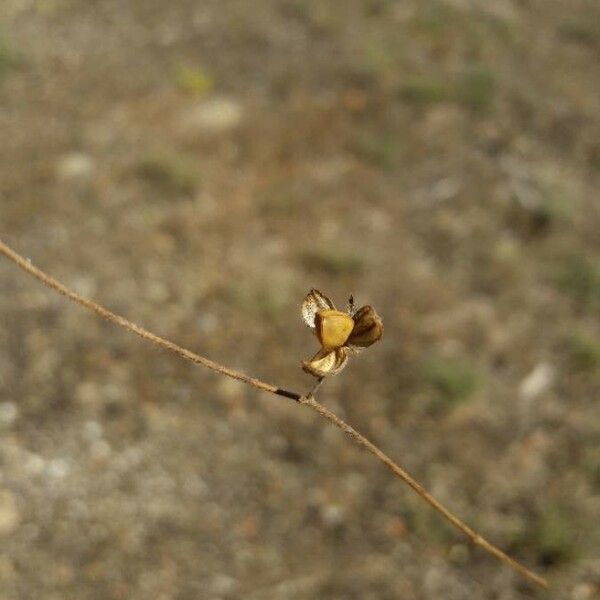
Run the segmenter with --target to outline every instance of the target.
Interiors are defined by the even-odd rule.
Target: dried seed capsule
[[[322,349],[309,361],[303,361],[302,366],[304,371],[316,377],[323,377],[337,374],[347,365],[348,353],[345,346],[329,352],[327,352]]]
[[[354,327],[348,340],[348,344],[360,347],[368,347],[380,339],[383,333],[383,324],[381,319],[370,305],[365,305],[353,315]]]
[[[301,308],[302,316],[306,324],[311,328],[315,329],[315,321],[317,312],[320,310],[336,309],[330,299],[313,287],[304,299]]]
[[[370,305],[364,306],[352,315],[353,307],[353,296],[350,297],[348,312],[337,311],[330,299],[316,289],[312,289],[305,298],[301,308],[302,316],[307,325],[314,331],[321,344],[321,349],[311,360],[302,362],[302,366],[305,371],[316,377],[323,377],[339,373],[346,364],[349,351],[370,346],[381,338],[383,331],[383,325],[381,319]]]

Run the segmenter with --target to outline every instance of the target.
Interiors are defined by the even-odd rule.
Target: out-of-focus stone
[[[227,595],[233,593],[238,585],[237,580],[230,576],[222,573],[214,576],[211,581],[210,586],[212,593],[220,595]]]
[[[59,159],[57,166],[57,175],[59,179],[68,180],[84,180],[89,178],[93,174],[95,167],[93,159],[87,154],[77,152],[73,152],[65,155]]]
[[[103,432],[103,426],[97,421],[91,420],[86,422],[83,426],[83,437],[87,440],[91,442],[97,441],[102,438]]]
[[[51,478],[58,479],[63,479],[68,475],[70,471],[70,467],[68,462],[63,459],[57,458],[49,461],[46,468],[46,472]]]
[[[346,515],[344,510],[341,506],[333,504],[328,504],[323,506],[321,510],[321,517],[323,522],[325,526],[331,528],[335,528],[343,524]]]
[[[202,101],[186,111],[181,115],[180,126],[184,133],[190,134],[201,133],[219,134],[228,132],[240,125],[243,119],[243,109],[240,103],[231,98],[223,97],[214,97]]]
[[[207,312],[202,314],[198,316],[197,320],[197,324],[200,331],[204,334],[211,334],[217,331],[220,324],[219,318],[215,315]]]
[[[145,296],[150,300],[157,303],[162,303],[168,300],[170,293],[168,287],[158,280],[149,281],[145,287]]]
[[[22,464],[24,469],[28,474],[33,475],[38,475],[43,472],[46,467],[46,462],[43,457],[37,454],[33,453],[28,453],[25,459]]]
[[[597,594],[600,590],[594,585],[588,582],[584,582],[576,585],[573,589],[571,596],[573,600],[592,600],[592,598],[597,598]]]
[[[243,393],[244,387],[241,382],[230,378],[221,378],[218,384],[218,394],[223,400],[230,401],[243,399],[244,394]]]
[[[550,389],[555,379],[555,371],[553,367],[547,363],[540,363],[524,378],[519,387],[519,394],[522,400],[533,400]]]

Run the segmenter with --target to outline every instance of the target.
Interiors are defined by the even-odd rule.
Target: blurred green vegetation
[[[21,64],[21,57],[14,49],[4,38],[0,33],[0,81],[7,75]]]
[[[177,70],[176,81],[178,87],[184,91],[200,96],[210,92],[214,86],[214,80],[210,74],[207,71],[200,67],[190,67],[182,66]]]
[[[572,222],[574,213],[574,202],[564,191],[547,187],[542,189],[542,194],[540,202],[536,209],[536,213],[535,218],[539,221],[552,225],[567,224]]]
[[[302,265],[307,271],[320,273],[334,277],[348,275],[357,275],[364,271],[366,264],[364,257],[357,252],[332,250],[326,249],[307,249],[300,253],[299,258]]]
[[[576,558],[578,549],[577,538],[577,531],[580,525],[577,521],[576,514],[567,506],[558,502],[551,502],[543,507],[540,513],[525,534],[526,539],[522,542],[529,547],[534,547],[544,564],[549,565],[568,563]]]
[[[438,546],[447,547],[455,538],[455,534],[439,516],[429,506],[422,504],[415,504],[411,510],[406,510],[401,513],[402,518],[406,523],[409,530],[415,534],[418,538],[426,543]]]
[[[135,169],[137,175],[152,185],[157,186],[163,193],[179,195],[191,195],[198,189],[200,182],[200,174],[198,165],[192,156],[183,153],[162,151],[149,154],[140,160]]]
[[[452,100],[453,94],[450,86],[445,82],[432,76],[410,76],[402,85],[400,91],[401,98],[408,103],[414,106],[421,107],[440,102]]]
[[[256,200],[259,212],[266,217],[273,217],[277,218],[288,217],[294,217],[300,210],[306,211],[310,199],[307,192],[304,190],[296,188],[287,181],[275,181],[257,193]]]
[[[600,369],[600,340],[596,339],[581,331],[574,332],[569,340],[569,344],[570,360],[572,365],[576,370],[584,372],[592,372]]]
[[[583,454],[582,465],[587,478],[592,489],[596,494],[600,492],[600,439],[596,436],[590,440],[590,445],[583,449]],[[600,523],[597,526],[596,536],[600,542]]]
[[[592,143],[588,149],[588,155],[587,160],[588,164],[591,168],[596,170],[600,170],[600,142]]]
[[[244,314],[255,319],[259,319],[263,322],[267,322],[271,325],[283,324],[289,321],[290,307],[294,305],[294,300],[291,289],[277,280],[260,276],[259,277],[229,284],[222,289],[222,298],[225,303],[236,308]]]
[[[485,112],[491,108],[496,89],[496,82],[495,77],[492,71],[483,66],[477,65],[468,68],[463,72],[457,84],[456,95],[458,101],[467,108],[475,112]]]
[[[464,358],[434,356],[427,359],[421,366],[421,376],[425,382],[435,389],[437,393],[437,398],[433,408],[450,407],[460,402],[468,400],[480,385],[481,375],[471,362]]]
[[[419,3],[412,19],[412,24],[418,29],[431,33],[438,33],[444,29],[450,29],[454,28],[461,17],[461,12],[451,5],[438,0],[434,1],[423,2]]]
[[[570,295],[579,302],[586,308],[595,309],[600,307],[600,262],[584,253],[572,253],[562,259],[554,270],[553,275],[554,281],[559,288]]]
[[[364,131],[351,143],[351,151],[358,157],[373,165],[381,168],[385,170],[392,170],[397,166],[402,144],[400,137],[388,132],[384,134],[373,132]]]
[[[572,18],[563,23],[559,28],[559,33],[563,39],[572,42],[590,46],[600,47],[600,13],[596,17],[592,16],[585,18],[581,16]]]
[[[480,65],[473,65],[466,68],[452,80],[440,78],[431,75],[423,76],[411,76],[401,85],[400,96],[406,102],[416,107],[423,107],[442,102],[454,102],[475,113],[483,113],[492,107],[497,86],[495,77],[492,71]]]

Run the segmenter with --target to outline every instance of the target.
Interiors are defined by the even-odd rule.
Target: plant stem
[[[473,530],[432,496],[410,475],[374,444],[339,417],[315,400],[314,395],[323,382],[323,378],[319,378],[309,393],[304,396],[267,383],[234,370],[195,353],[153,333],[73,291],[35,266],[0,240],[0,253],[48,287],[78,304],[92,311],[101,317],[185,359],[208,368],[218,373],[239,380],[258,389],[294,400],[310,408],[345,433],[355,444],[366,449],[391,470],[393,474],[404,482],[457,529],[469,538],[472,542],[485,550],[532,582],[544,588],[548,586],[546,580],[528,569],[513,559]]]

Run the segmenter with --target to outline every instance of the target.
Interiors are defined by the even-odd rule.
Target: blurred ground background
[[[316,351],[316,342],[299,319],[299,303],[310,287],[317,286],[342,306],[351,292],[359,304],[372,303],[385,319],[385,338],[324,386],[319,398],[378,443],[452,509],[514,556],[547,575],[553,587],[547,595],[532,590],[508,569],[469,545],[409,490],[336,431],[292,403],[254,391],[158,351],[49,292],[3,259],[0,264],[0,599],[427,599],[597,598],[600,587],[600,344],[598,314],[600,306],[600,5],[594,0],[465,1],[319,0],[2,0],[0,8],[0,237],[66,284],[182,345],[271,382],[302,392],[312,383],[298,363]]]

